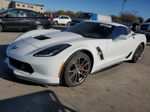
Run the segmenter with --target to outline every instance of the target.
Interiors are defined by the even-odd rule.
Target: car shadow
[[[48,90],[44,91],[42,91],[21,96],[16,97],[2,100],[0,100],[0,112],[77,112],[76,110],[78,109],[74,108],[76,109],[71,109],[74,107],[69,107],[61,103],[61,102],[58,98],[56,94],[52,91]],[[71,106],[70,103],[69,105]]]
[[[43,86],[43,85],[32,82],[31,82],[14,77],[16,76],[12,73],[14,72],[8,68],[6,63],[5,62],[6,56],[7,58],[6,51],[8,45],[0,45],[0,78],[7,80],[12,81],[16,83],[19,83],[27,85],[42,86]]]

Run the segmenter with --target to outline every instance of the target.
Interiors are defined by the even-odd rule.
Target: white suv
[[[65,15],[62,15],[54,17],[53,22],[54,25],[63,24],[69,26],[70,26],[71,22],[71,18],[69,16]]]

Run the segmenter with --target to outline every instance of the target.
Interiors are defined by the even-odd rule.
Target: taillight
[[[48,21],[49,22],[52,20],[49,18]]]

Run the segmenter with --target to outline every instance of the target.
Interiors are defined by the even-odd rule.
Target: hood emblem
[[[14,49],[18,49],[19,47],[18,48],[15,44],[12,48],[14,51]]]

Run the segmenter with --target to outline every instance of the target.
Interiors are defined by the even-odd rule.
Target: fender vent
[[[132,52],[130,52],[126,58],[127,59],[131,56]]]
[[[99,57],[100,55],[101,60],[104,60],[104,58],[102,50],[98,47],[96,47],[96,51],[97,50]]]
[[[50,37],[47,37],[43,35],[38,35],[40,36],[32,37],[38,40],[43,40],[50,39]]]

